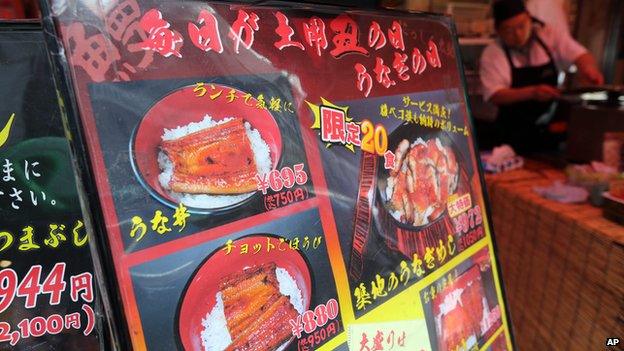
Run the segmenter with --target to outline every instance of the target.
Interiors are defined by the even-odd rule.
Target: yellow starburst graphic
[[[348,112],[349,106],[339,106],[321,97],[321,104],[319,105],[314,104],[306,100],[306,104],[308,105],[312,112],[314,116],[314,121],[311,127],[311,129],[320,131],[322,127],[321,112],[321,108],[324,107],[342,111],[344,114],[345,125],[350,122],[359,123],[353,121],[353,118],[349,117]],[[333,143],[329,142],[325,144],[327,149],[333,145],[341,145],[343,146],[355,154],[355,145],[349,142],[345,143]]]

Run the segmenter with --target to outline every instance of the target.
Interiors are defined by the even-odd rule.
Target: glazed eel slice
[[[298,314],[291,304],[288,296],[278,295],[273,295],[269,301],[257,311],[256,316],[248,326],[242,333],[236,335],[232,335],[233,341],[225,351],[260,351],[275,350],[293,336],[289,324],[289,320],[296,318]]]
[[[223,298],[225,315],[232,342],[225,351],[261,351],[274,350],[292,337],[289,321],[296,318],[298,314],[290,302],[290,298],[279,293],[279,284],[275,272],[276,266],[272,263],[263,265],[254,267],[245,270],[241,273],[234,274],[222,280],[219,287]]]
[[[257,174],[257,168],[252,148],[242,119],[236,118],[223,123],[198,131],[177,139],[162,142],[161,147],[173,164],[173,175],[169,183],[170,189],[175,192],[195,194],[240,194],[255,191],[256,187],[255,175]]]

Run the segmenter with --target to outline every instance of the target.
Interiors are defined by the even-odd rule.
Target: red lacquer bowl
[[[152,196],[160,202],[173,208],[179,206],[176,202],[160,184],[158,178],[161,171],[158,165],[158,155],[164,129],[171,129],[191,123],[201,121],[207,113],[215,122],[228,117],[241,117],[260,133],[261,137],[268,145],[271,153],[272,169],[277,167],[282,151],[282,139],[279,127],[271,113],[266,109],[258,109],[254,98],[244,99],[245,92],[224,85],[214,84],[205,84],[209,92],[202,97],[197,97],[194,91],[195,86],[187,86],[174,91],[162,98],[150,108],[135,129],[130,140],[130,157],[133,170],[138,180]],[[250,199],[248,198],[241,202],[223,207],[217,207],[208,209],[188,207],[190,212],[197,213],[212,213],[216,211],[228,210]],[[214,91],[224,91],[221,95],[213,100],[209,95],[212,90],[212,85],[214,85]],[[236,97],[231,103],[225,95],[233,89]]]
[[[216,295],[219,291],[219,282],[225,277],[234,273],[242,272],[244,268],[270,263],[274,263],[277,267],[285,269],[295,281],[302,294],[304,310],[308,310],[310,306],[312,287],[312,282],[308,264],[300,252],[289,248],[283,251],[277,250],[279,237],[270,235],[252,235],[233,241],[234,248],[228,255],[222,246],[208,256],[191,277],[183,293],[179,303],[176,318],[175,333],[184,350],[191,351],[203,351],[201,336],[203,329],[202,321],[213,308],[216,303]],[[246,254],[240,254],[240,246],[248,243],[250,252]],[[253,254],[252,246],[259,244],[263,247],[257,254]],[[267,253],[267,240],[271,241],[276,247]]]

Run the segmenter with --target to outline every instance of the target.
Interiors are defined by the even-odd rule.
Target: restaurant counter
[[[624,227],[602,217],[601,209],[587,204],[563,204],[542,198],[533,191],[533,187],[548,185],[557,180],[564,180],[564,172],[542,165],[529,162],[525,169],[494,175],[487,175],[486,180],[490,198],[496,241],[518,349],[523,350],[595,350],[604,348],[606,337],[624,336]]]

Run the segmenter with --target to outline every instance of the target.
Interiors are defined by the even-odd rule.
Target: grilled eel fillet
[[[226,321],[232,340],[226,351],[261,351],[274,350],[280,346],[292,336],[289,326],[289,320],[297,317],[298,313],[291,304],[289,298],[279,293],[279,285],[275,273],[276,265],[271,263],[245,270],[242,274],[233,275],[224,279],[219,286],[223,298]]]
[[[177,139],[162,142],[161,147],[174,165],[172,178],[169,183],[170,190],[177,192],[196,194],[242,194],[256,190],[256,184],[255,177],[257,170],[251,145],[246,133],[245,127],[242,119],[236,118],[224,123],[198,131]]]

